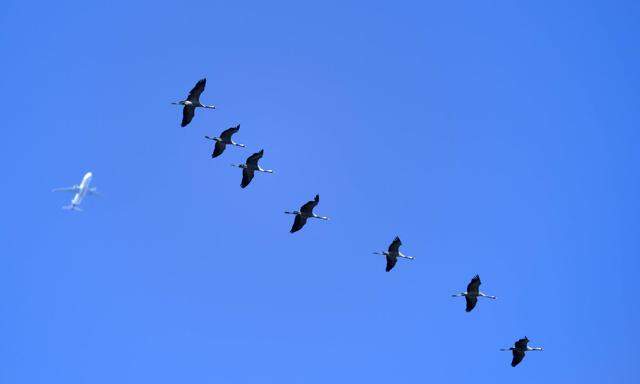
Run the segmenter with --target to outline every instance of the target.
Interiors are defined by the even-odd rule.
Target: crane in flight
[[[477,303],[479,297],[484,297],[492,299],[496,299],[496,296],[492,296],[484,294],[483,292],[479,291],[479,287],[481,283],[479,275],[475,275],[469,283],[467,287],[467,291],[452,295],[454,297],[459,297],[464,296],[466,300],[466,312],[473,310]]]
[[[501,349],[501,351],[512,351],[513,358],[512,359],[511,366],[514,367],[518,365],[524,358],[526,352],[533,351],[543,351],[543,347],[529,347],[528,344],[530,340],[526,337],[521,339],[515,342],[514,347],[506,348]]]
[[[190,123],[194,116],[196,107],[197,108],[217,109],[214,105],[206,105],[201,103],[199,99],[201,95],[205,88],[206,82],[206,78],[202,78],[204,79],[199,80],[193,88],[189,93],[187,99],[172,103],[172,104],[177,105],[183,105],[183,116],[181,124],[181,127],[185,127]]]
[[[303,228],[306,223],[308,218],[313,218],[325,220],[329,220],[329,217],[320,216],[313,213],[313,209],[319,204],[320,198],[318,193],[313,200],[308,202],[301,206],[300,211],[285,211],[285,214],[291,214],[295,215],[294,222],[290,231],[290,233],[294,233]]]
[[[237,167],[242,169],[243,173],[243,177],[241,183],[241,188],[247,187],[253,178],[255,173],[255,171],[267,173],[274,173],[274,170],[267,170],[262,168],[258,165],[258,161],[263,157],[264,151],[263,149],[258,152],[253,154],[247,158],[245,164],[232,164],[232,166]]]
[[[386,256],[386,272],[389,272],[395,266],[398,257],[414,260],[414,257],[405,255],[400,252],[399,248],[402,244],[400,239],[397,235],[389,246],[387,251],[378,252],[374,252],[374,254],[382,255]]]
[[[71,201],[69,205],[61,207],[66,210],[83,211],[79,206],[87,194],[93,195],[97,195],[97,187],[90,187],[90,183],[93,176],[92,172],[88,172],[84,175],[80,184],[71,187],[65,188],[59,188],[53,189],[53,192],[73,192],[74,196]]]
[[[211,140],[215,141],[214,151],[212,153],[211,157],[213,158],[217,157],[223,153],[227,145],[231,145],[241,147],[243,148],[247,146],[237,143],[232,140],[232,135],[239,131],[240,127],[240,123],[237,126],[229,128],[222,132],[219,137],[215,137],[205,136],[205,138]]]

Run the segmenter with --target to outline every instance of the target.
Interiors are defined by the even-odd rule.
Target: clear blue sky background
[[[171,1],[7,1],[0,11],[0,110],[3,118],[0,286],[0,382],[13,384],[214,383],[497,383],[639,383],[637,331],[640,313],[636,298],[639,250],[639,180],[640,6],[637,1],[539,1],[319,2]],[[61,210],[71,196],[50,193],[51,188],[73,185],[90,169],[104,197],[86,199],[83,214]],[[201,76],[209,80],[202,100],[220,107],[200,112],[186,129],[179,128],[181,111],[169,103],[181,99]],[[281,211],[298,207],[318,192],[322,199],[316,212],[333,217],[331,222],[311,222],[295,236],[288,233],[292,218]],[[240,190],[240,171],[229,166],[264,147],[263,166],[277,170],[275,175],[258,174],[247,190]],[[474,313],[464,313],[464,300],[451,298],[478,272],[485,290],[500,299],[480,302]],[[202,138],[241,122],[238,138],[248,149],[230,148],[219,159],[210,159],[212,144]],[[400,260],[392,273],[384,273],[384,260],[370,252],[384,248],[398,234],[415,261]],[[531,354],[514,370],[508,353],[498,351],[525,335],[546,351]]]

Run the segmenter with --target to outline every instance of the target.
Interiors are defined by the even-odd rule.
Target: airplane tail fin
[[[72,204],[71,205],[63,206],[62,209],[67,210],[71,210],[75,211],[82,212],[82,209],[76,205]]]

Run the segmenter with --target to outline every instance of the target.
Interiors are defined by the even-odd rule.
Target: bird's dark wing
[[[222,142],[218,141],[215,144],[214,150],[211,157],[213,158],[217,157],[223,153],[226,147],[226,144]]]
[[[386,264],[386,272],[388,272],[393,269],[397,261],[397,258],[393,256],[387,255],[386,258],[387,263]]]
[[[263,155],[264,151],[265,150],[261,150],[258,152],[253,154],[246,160],[246,164],[252,166],[257,166],[259,159],[261,159]]]
[[[388,252],[391,253],[396,253],[399,251],[399,247],[403,244],[398,236],[396,236],[392,243],[390,245],[388,249]]]
[[[204,91],[206,83],[206,79],[200,79],[189,93],[187,100],[191,101],[192,102],[199,102],[199,98],[202,92]]]
[[[527,349],[528,342],[529,342],[528,338],[524,337],[526,338],[520,339],[515,343],[515,348],[523,351]]]
[[[243,171],[243,176],[241,184],[241,188],[244,188],[249,185],[254,176],[254,172],[255,171],[244,168]]]
[[[479,287],[481,283],[481,281],[479,275],[475,275],[470,282],[467,287],[467,292],[473,292],[478,293],[479,291]]]
[[[290,233],[292,233],[296,232],[302,228],[306,224],[307,220],[307,218],[302,216],[298,214],[299,215],[295,215],[295,217],[293,225],[290,231]]]
[[[525,352],[520,350],[514,349],[512,350],[513,358],[511,364],[512,367],[514,367],[518,365],[523,359],[525,356]]]
[[[183,111],[183,116],[181,124],[181,127],[186,127],[192,120],[194,116],[195,110],[195,108],[191,106],[184,106]]]
[[[478,300],[477,297],[474,296],[474,297],[465,296],[466,302],[466,312],[471,312],[469,311],[473,310],[476,305]]]
[[[312,214],[313,210],[317,205],[319,202],[319,195],[316,195],[314,199],[315,200],[310,201],[306,203],[301,207],[300,211],[306,214]]]
[[[225,141],[230,141],[232,135],[239,131],[240,127],[240,125],[237,125],[239,126],[229,128],[222,132],[220,136],[221,139]]]

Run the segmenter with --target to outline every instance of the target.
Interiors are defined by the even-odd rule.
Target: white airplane
[[[92,172],[88,172],[84,175],[80,184],[67,188],[58,188],[53,190],[53,192],[74,192],[75,194],[69,205],[61,207],[66,210],[83,211],[79,207],[84,197],[88,194],[94,195],[98,195],[96,187],[89,187],[91,180],[93,176]]]

